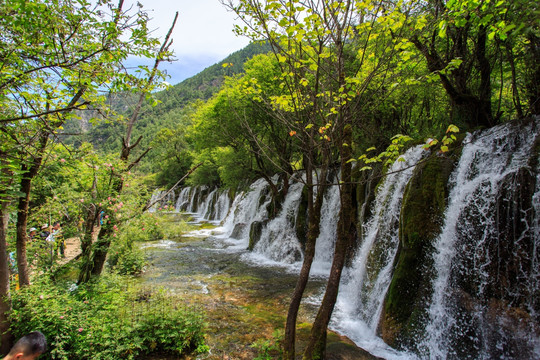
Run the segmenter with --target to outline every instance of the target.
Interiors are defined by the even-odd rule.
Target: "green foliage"
[[[281,358],[282,353],[281,346],[281,342],[283,338],[283,332],[279,330],[275,330],[272,335],[272,339],[259,339],[252,344],[251,347],[257,349],[258,353],[254,360],[270,360],[278,358]]]
[[[13,295],[13,310],[10,315],[12,333],[17,337],[37,329],[43,332],[48,341],[50,351],[43,355],[43,359],[135,359],[144,354],[167,354],[179,356],[193,352],[198,353],[207,351],[208,347],[204,343],[204,324],[202,315],[194,309],[181,304],[178,299],[161,290],[149,291],[138,288],[125,279],[115,276],[102,277],[98,282],[78,287],[73,285],[68,289],[43,278]]]
[[[183,220],[178,218],[172,214],[168,214],[167,211],[175,209],[171,206],[159,207],[155,213],[147,212],[141,214],[133,218],[118,228],[119,236],[112,245],[108,258],[108,264],[114,271],[122,275],[136,275],[142,273],[146,262],[143,250],[140,249],[137,242],[143,242],[164,239],[173,239],[180,236],[184,232],[189,230],[189,225]]]

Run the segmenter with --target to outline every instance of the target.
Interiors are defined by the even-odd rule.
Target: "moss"
[[[448,193],[447,183],[456,161],[456,156],[431,156],[428,160],[417,167],[406,188],[401,211],[400,230],[400,246],[394,275],[385,300],[384,309],[380,329],[384,340],[392,346],[398,346],[409,338],[416,327],[419,315],[423,308],[431,273],[428,254],[432,248],[432,242],[440,231]]]

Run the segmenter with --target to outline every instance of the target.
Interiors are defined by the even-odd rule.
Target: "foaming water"
[[[392,270],[399,243],[399,220],[402,200],[405,187],[412,175],[415,166],[421,159],[426,152],[419,146],[407,151],[403,157],[404,161],[397,161],[393,164],[379,189],[373,206],[372,217],[365,226],[364,237],[361,241],[361,245],[351,267],[344,269],[342,283],[333,316],[330,324],[333,329],[347,336],[364,349],[378,356],[393,358],[390,354],[395,354],[396,358],[403,358],[401,354],[389,348],[381,339],[376,336],[376,331],[385,295],[391,280]]]
[[[525,166],[530,155],[534,137],[530,135],[532,129],[520,129],[515,126],[506,125],[497,127],[476,135],[468,135],[459,163],[450,180],[449,204],[445,214],[445,220],[441,234],[435,242],[434,267],[436,272],[431,303],[428,309],[428,319],[424,338],[419,345],[419,352],[427,358],[452,358],[465,356],[478,359],[491,359],[494,353],[499,353],[501,358],[513,358],[506,351],[507,346],[504,335],[498,341],[492,331],[488,304],[481,300],[487,296],[486,289],[492,282],[488,268],[491,262],[496,261],[496,253],[488,253],[493,241],[499,241],[496,207],[505,179]],[[457,301],[463,279],[472,284],[470,292],[474,297],[472,307],[469,311],[460,310]],[[536,217],[533,263],[530,286],[538,288],[538,236],[538,217]],[[468,344],[468,354],[460,354],[456,344],[461,342],[462,346]],[[509,336],[535,336],[527,330],[522,334],[512,334]],[[530,341],[538,343],[538,338]],[[504,331],[497,328],[495,332]],[[535,206],[538,211],[538,200]],[[538,185],[536,199],[538,199]]]
[[[417,335],[408,351],[398,351],[385,344],[377,333],[384,301],[392,277],[399,244],[399,224],[404,191],[416,165],[426,153],[420,147],[412,148],[388,170],[388,174],[378,186],[376,197],[372,204],[370,217],[362,229],[362,238],[350,268],[344,269],[342,283],[330,327],[353,340],[356,344],[374,355],[387,359],[513,359],[540,358],[539,314],[540,276],[540,159],[532,164],[530,158],[537,131],[534,123],[526,126],[506,125],[469,135],[465,139],[461,157],[452,174],[448,186],[450,191],[440,235],[433,242],[432,266],[431,293],[426,295],[424,308],[420,309]],[[287,272],[298,272],[302,258],[301,245],[296,237],[295,224],[303,184],[292,182],[279,214],[268,221],[269,187],[264,179],[259,179],[245,192],[238,194],[232,203],[219,192],[209,192],[206,199],[194,200],[198,191],[182,189],[176,207],[200,203],[205,215],[211,218],[212,208],[228,208],[214,212],[222,225],[211,232],[201,232],[199,236],[211,236],[216,239],[216,251],[241,253],[240,259],[252,265],[271,268],[278,267]],[[328,276],[332,258],[339,208],[339,186],[331,186],[325,192],[321,217],[321,232],[318,238],[312,276]],[[501,280],[492,274],[496,263],[502,264],[516,273],[503,287],[496,283]],[[259,221],[261,236],[253,251],[247,251],[250,227]],[[322,287],[320,293],[310,296],[304,303],[318,306],[325,291]],[[529,185],[533,196],[521,204],[522,192]],[[516,258],[505,263],[500,257]],[[516,213],[508,220],[503,219],[512,212]],[[496,253],[503,250],[508,252],[502,255]]]
[[[303,187],[303,183],[293,183],[290,186],[286,197],[282,205],[280,213],[263,227],[260,239],[254,247],[253,252],[274,261],[288,264],[298,262],[302,260],[302,251],[298,240],[296,234],[294,226]]]
[[[334,185],[329,187],[324,195],[323,202],[321,209],[320,233],[316,241],[315,255],[310,273],[310,276],[323,276],[328,277],[330,272],[331,263],[334,250],[337,227],[340,205],[340,190],[338,185]],[[338,183],[339,175],[332,183]]]

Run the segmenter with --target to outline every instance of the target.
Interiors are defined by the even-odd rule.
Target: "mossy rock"
[[[253,250],[255,246],[259,241],[261,237],[262,233],[262,231],[266,223],[267,222],[261,221],[255,221],[251,223],[250,228],[249,241],[248,250],[251,251]]]
[[[433,155],[424,162],[418,165],[406,188],[401,211],[400,230],[400,242],[395,270],[385,301],[379,329],[384,340],[392,346],[399,347],[406,344],[413,339],[415,331],[419,327],[433,271],[430,262],[433,242],[439,233],[441,228],[448,195],[448,180],[457,160],[457,156],[453,155],[441,156]]]

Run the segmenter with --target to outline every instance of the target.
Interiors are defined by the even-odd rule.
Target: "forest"
[[[433,161],[451,161],[463,151],[465,134],[506,124],[536,124],[540,115],[540,10],[536,1],[524,0],[507,1],[487,0],[338,0],[221,0],[222,5],[236,14],[243,23],[234,27],[235,34],[251,39],[251,44],[193,77],[173,86],[163,85],[168,76],[158,66],[173,59],[170,37],[176,18],[164,39],[154,38],[144,6],[125,9],[123,1],[13,0],[0,2],[0,353],[7,354],[16,339],[37,328],[45,334],[50,347],[44,359],[148,359],[152,356],[196,356],[213,352],[205,342],[205,312],[159,290],[141,288],[137,278],[148,264],[140,242],[177,237],[191,227],[184,218],[173,222],[166,208],[153,211],[155,189],[169,190],[174,186],[228,189],[232,198],[261,178],[269,188],[268,217],[276,219],[296,181],[303,183],[302,258],[296,282],[291,292],[276,356],[283,359],[326,359],[328,330],[344,271],[362,230],[358,223],[359,187],[393,174],[393,164],[405,161],[404,152],[422,144],[426,175]],[[331,267],[324,293],[301,350],[297,348],[297,325],[302,299],[308,285],[318,239],[325,193],[331,188],[339,189],[339,210]],[[67,238],[78,238],[79,256],[67,263],[61,258]],[[124,65],[129,56],[150,59],[154,64],[130,70]],[[430,174],[426,187],[440,188],[440,177],[449,172],[443,167]],[[539,153],[537,128],[532,125],[531,142]],[[431,202],[422,191],[412,196],[419,201]],[[56,239],[40,235],[44,230],[56,235]],[[61,222],[61,234],[51,227]]]

